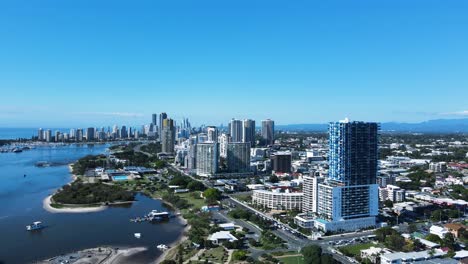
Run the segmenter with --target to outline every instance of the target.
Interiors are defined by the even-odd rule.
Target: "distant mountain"
[[[418,123],[407,123],[389,122],[381,123],[381,130],[385,132],[404,132],[437,133],[468,133],[468,117],[463,119],[444,119],[430,120]],[[325,132],[328,128],[328,124],[292,124],[290,125],[277,125],[276,128],[278,130],[301,131],[320,132]]]

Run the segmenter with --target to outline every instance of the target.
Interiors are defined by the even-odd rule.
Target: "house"
[[[443,227],[438,226],[434,225],[430,227],[429,231],[430,233],[439,236],[442,240],[448,232],[448,230]]]
[[[219,224],[219,227],[226,231],[234,230],[235,228],[235,227],[234,223],[226,223],[222,224]]]
[[[377,263],[379,256],[383,254],[391,253],[392,252],[385,248],[373,247],[368,248],[370,249],[361,250],[361,258],[363,259],[367,259],[371,261],[371,263]]]
[[[429,251],[411,252],[406,252],[408,253],[401,252],[389,253],[381,255],[381,264],[392,264],[413,263],[419,261],[424,261],[432,259],[439,258],[445,255],[446,253],[441,250],[436,250],[432,253],[428,250]]]
[[[460,223],[449,223],[444,226],[444,227],[457,238],[459,238],[462,232],[466,230],[466,226]]]
[[[239,240],[228,231],[220,231],[215,233],[214,233],[209,236],[208,239],[210,241],[214,244],[218,245],[222,243],[227,241],[232,242]]]

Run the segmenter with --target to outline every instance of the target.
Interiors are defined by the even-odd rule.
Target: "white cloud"
[[[122,117],[143,117],[144,115],[140,113],[122,112],[81,112],[83,113],[78,113],[76,114],[85,115],[94,115],[103,116]]]
[[[441,115],[450,115],[454,116],[452,115],[461,116],[468,116],[468,110],[462,110],[464,111],[451,112],[445,113],[441,113]]]

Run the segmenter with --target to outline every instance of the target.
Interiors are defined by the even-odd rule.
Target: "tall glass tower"
[[[329,179],[339,182],[346,186],[375,184],[376,180],[378,163],[378,136],[379,124],[370,122],[349,122],[347,119],[339,122],[331,122],[329,126]]]

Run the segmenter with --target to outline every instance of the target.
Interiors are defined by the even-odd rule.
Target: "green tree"
[[[440,244],[442,243],[442,239],[438,236],[434,234],[430,234],[426,236],[425,239],[432,242]]]
[[[447,233],[442,240],[442,244],[444,247],[448,247],[449,249],[454,250],[456,245],[455,239],[453,234],[451,233]]]
[[[388,208],[392,208],[393,206],[393,202],[390,200],[385,200],[384,202],[384,206]]]
[[[233,261],[234,260],[242,261],[245,260],[247,257],[247,252],[243,250],[235,250],[232,254]]]
[[[269,182],[274,183],[278,183],[279,182],[279,178],[275,175],[271,175],[269,178]]]
[[[386,237],[385,241],[385,245],[391,249],[399,251],[401,251],[405,245],[405,240],[401,235],[397,234],[393,234],[391,235]]]
[[[302,248],[301,253],[303,254],[304,258],[304,263],[309,264],[319,264],[321,263],[321,259],[322,251],[321,247],[317,245],[311,245]]]
[[[220,191],[217,189],[213,188],[209,188],[203,192],[203,196],[205,199],[207,203],[214,203],[220,200],[222,196]]]
[[[408,228],[408,232],[411,233],[416,232],[418,229],[417,225],[414,223],[410,223],[412,224],[409,224]]]
[[[202,182],[191,180],[193,181],[190,181],[187,185],[187,189],[189,189],[191,191],[203,191],[205,188],[204,184]]]

